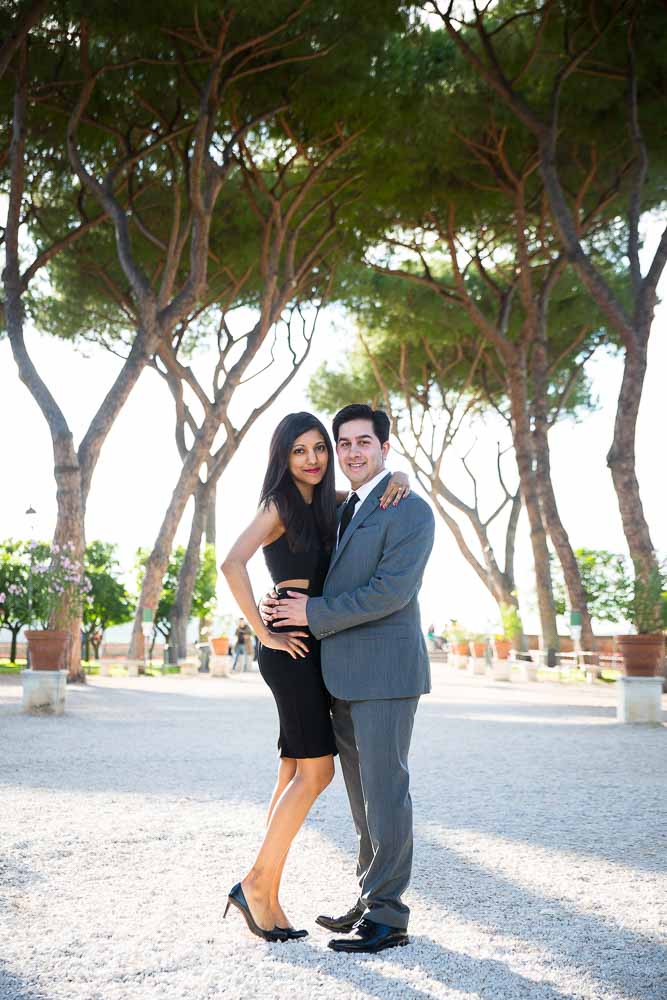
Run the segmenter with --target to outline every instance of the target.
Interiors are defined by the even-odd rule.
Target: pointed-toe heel
[[[275,931],[285,936],[287,940],[298,940],[309,936],[309,932],[305,929],[298,930],[294,928],[282,928],[276,925]]]
[[[230,905],[234,905],[242,914],[250,931],[257,936],[266,941],[273,942],[285,942],[288,938],[286,933],[276,928],[272,930],[265,930],[257,925],[253,917],[245,897],[240,883],[237,883],[230,891],[228,895],[228,900],[224,916],[226,915]]]

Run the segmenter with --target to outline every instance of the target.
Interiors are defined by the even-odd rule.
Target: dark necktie
[[[359,498],[357,494],[353,492],[348,499],[343,510],[340,523],[339,532],[338,545],[342,540],[343,536],[352,518],[357,503],[359,502]]]

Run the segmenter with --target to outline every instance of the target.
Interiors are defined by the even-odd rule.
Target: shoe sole
[[[389,942],[378,946],[366,949],[362,947],[356,947],[352,946],[346,947],[344,945],[339,947],[334,947],[332,943],[327,944],[329,948],[337,952],[350,953],[367,953],[374,954],[392,948],[405,946],[410,943],[409,937],[392,942]]]

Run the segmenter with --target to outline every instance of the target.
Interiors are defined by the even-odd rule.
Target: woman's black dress
[[[310,650],[305,657],[293,659],[287,652],[271,649],[260,644],[258,661],[260,673],[272,691],[277,705],[280,725],[278,747],[282,757],[297,758],[315,758],[336,753],[330,710],[330,698],[322,679],[320,659],[320,643],[310,634],[304,641]],[[311,541],[307,549],[301,552],[290,552],[286,533],[263,549],[266,563],[274,583],[295,579],[308,579],[309,585],[307,589],[292,587],[288,589],[320,597],[329,562],[329,556],[320,539],[311,507],[307,507],[307,515],[311,520]],[[269,625],[271,631],[307,631],[303,628]],[[284,591],[278,589],[278,595],[283,596]]]

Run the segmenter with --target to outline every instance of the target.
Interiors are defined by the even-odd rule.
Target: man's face
[[[375,433],[372,421],[368,419],[355,419],[340,425],[336,450],[341,470],[349,480],[353,490],[363,485],[375,477],[384,467],[385,459],[390,447],[388,442],[381,444]]]

